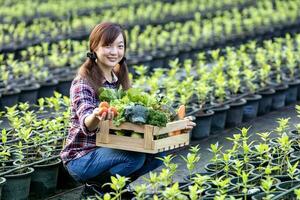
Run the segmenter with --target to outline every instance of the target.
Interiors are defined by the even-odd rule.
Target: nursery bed
[[[299,120],[296,115],[295,104],[290,105],[284,108],[267,114],[259,117],[252,121],[243,124],[239,127],[247,127],[251,126],[250,132],[251,137],[252,140],[257,138],[256,135],[252,134],[251,133],[257,132],[261,132],[270,130],[274,129],[277,125],[277,118],[283,118],[290,117],[290,123],[292,124],[298,122]],[[198,171],[204,171],[204,166],[212,157],[212,153],[207,150],[211,144],[218,142],[221,147],[222,145],[225,150],[231,147],[231,142],[226,139],[226,137],[230,137],[234,134],[238,132],[237,126],[236,128],[227,129],[224,131],[214,135],[209,136],[208,138],[197,141],[191,141],[191,145],[199,144],[200,147],[201,157],[200,161],[197,167]],[[178,155],[186,155],[188,152],[188,148],[182,148],[178,150],[172,152],[178,156],[173,160],[179,164],[179,170],[183,173],[179,173],[174,179],[178,181],[182,181],[184,177],[188,174],[187,170],[186,170],[182,160]],[[49,198],[49,199],[54,200],[58,200],[65,199],[63,200],[74,199],[79,199],[82,187],[78,187],[78,188],[70,190],[64,191],[61,193]],[[135,181],[132,185],[133,186],[137,184],[143,183],[144,180],[140,177],[139,179]]]

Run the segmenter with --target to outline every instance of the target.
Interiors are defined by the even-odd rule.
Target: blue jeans
[[[139,176],[143,175],[152,170],[162,165],[162,161],[154,157],[163,157],[166,153],[150,154],[127,151],[101,147],[96,149],[81,157],[77,159],[69,161],[66,166],[67,170],[74,179],[79,182],[84,182],[90,179],[95,177],[104,172],[109,171],[113,175],[119,174],[119,175],[128,177],[133,176]]]

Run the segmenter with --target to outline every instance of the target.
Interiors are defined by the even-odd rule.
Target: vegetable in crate
[[[170,121],[174,120],[176,116],[176,113],[172,107],[170,106],[171,104],[165,96],[152,96],[135,88],[131,88],[126,91],[118,90],[107,88],[103,88],[100,90],[99,99],[102,100],[106,100],[109,102],[110,106],[114,106],[118,111],[118,116],[113,119],[113,123],[117,126],[124,122],[130,122],[140,124],[148,124],[156,126],[163,127]]]
[[[158,111],[157,111],[153,109],[149,109],[148,112],[147,124],[150,124],[156,126],[162,127],[166,126],[167,122],[168,124],[168,119],[165,113]]]
[[[185,115],[185,107],[184,105],[180,105],[177,112],[177,116],[179,120],[180,120],[184,119]],[[181,131],[179,130],[171,132],[170,131],[169,136],[172,136],[181,134]]]
[[[132,105],[134,106],[129,106],[125,108],[125,117],[127,121],[134,123],[145,124],[147,120],[148,116],[148,109],[145,107],[141,105]]]
[[[143,135],[141,133],[133,132],[131,134],[132,139],[133,138],[139,138],[137,139],[142,138],[143,138]]]
[[[101,117],[103,113],[107,113],[108,111],[109,104],[105,101],[103,103],[102,101],[99,105],[99,114]]]
[[[112,106],[110,106],[108,102],[104,101],[102,101],[99,105],[99,114],[100,116],[104,113],[106,112],[107,114],[110,109],[113,113],[115,118],[116,116],[117,118],[118,113],[116,108]]]

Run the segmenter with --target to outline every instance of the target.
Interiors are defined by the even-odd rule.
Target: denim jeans
[[[112,175],[119,174],[119,175],[129,177],[133,175],[136,176],[140,176],[145,174],[148,172],[153,170],[161,165],[162,165],[162,161],[154,157],[163,157],[166,153],[150,154],[127,151],[101,147],[96,149],[81,157],[77,159],[69,161],[66,166],[67,170],[74,179],[79,182],[84,182],[104,172],[109,171]]]

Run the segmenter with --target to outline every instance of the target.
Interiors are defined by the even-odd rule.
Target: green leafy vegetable
[[[168,119],[166,114],[162,112],[151,109],[148,110],[148,115],[147,124],[154,125],[154,126],[165,127],[168,122]]]

